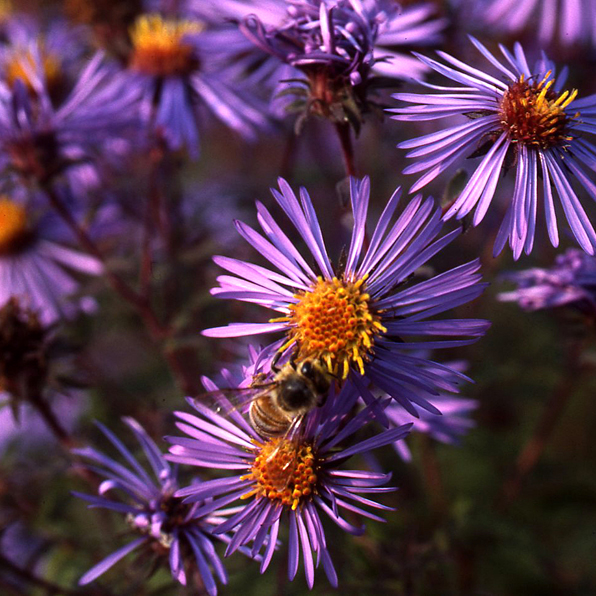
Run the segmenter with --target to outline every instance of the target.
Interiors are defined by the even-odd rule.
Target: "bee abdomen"
[[[251,404],[249,411],[250,422],[253,427],[258,433],[266,438],[270,438],[280,436],[286,432],[290,426],[291,420],[284,416],[275,415],[280,411],[272,407],[268,399],[256,399]]]

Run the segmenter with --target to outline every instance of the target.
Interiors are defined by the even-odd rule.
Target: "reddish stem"
[[[533,469],[541,457],[551,436],[563,414],[581,380],[586,369],[580,362],[583,346],[583,341],[576,341],[569,350],[565,367],[565,373],[546,403],[543,411],[534,431],[521,450],[516,460],[514,469],[503,485],[500,494],[499,503],[501,507],[507,507],[519,496],[524,481]]]
[[[192,394],[196,392],[196,386],[194,381],[186,372],[175,349],[163,345],[163,343],[171,336],[171,329],[160,322],[147,299],[132,288],[119,276],[105,267],[105,275],[113,290],[134,308],[145,323],[153,339],[162,344],[163,354],[175,378],[183,392],[187,394]],[[48,185],[45,190],[51,204],[76,236],[82,247],[90,254],[105,265],[105,257],[83,227],[79,225],[55,190]]]
[[[353,146],[350,129],[349,125],[344,123],[336,123],[335,127],[337,132],[341,147],[345,170],[347,176],[357,177],[355,163]]]

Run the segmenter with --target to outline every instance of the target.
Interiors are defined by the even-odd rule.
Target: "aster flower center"
[[[171,495],[166,495],[158,505],[158,509],[136,514],[128,514],[126,519],[128,524],[136,531],[140,533],[152,536],[157,542],[160,545],[166,549],[170,548],[174,540],[174,530],[183,526],[186,522],[190,507],[188,504],[183,503],[182,499],[177,498]]]
[[[13,86],[18,79],[25,85],[30,92],[34,91],[33,84],[31,80],[30,72],[34,71],[36,66],[36,62],[32,52],[28,51],[23,55],[14,55],[8,62],[6,66],[6,79],[9,86]],[[60,62],[58,58],[42,49],[41,54],[41,64],[48,88],[51,92],[61,85],[63,76]]]
[[[386,330],[380,323],[380,318],[370,309],[370,295],[364,291],[365,277],[355,282],[335,278],[328,280],[319,277],[312,289],[295,295],[298,302],[289,306],[290,312],[288,316],[274,321],[286,321],[290,324],[289,337],[284,349],[295,342],[297,347],[295,356],[299,359],[308,358],[315,358],[325,363],[330,373],[343,378],[347,377],[350,363],[355,363],[362,374],[364,371],[364,363],[372,349],[375,337]]]
[[[315,457],[312,446],[308,444],[292,442],[283,437],[276,437],[263,444],[259,444],[260,452],[253,464],[250,473],[242,478],[255,480],[255,488],[241,498],[245,499],[254,495],[276,501],[295,510],[302,501],[311,497],[316,487],[317,479]]]
[[[577,90],[566,91],[559,95],[552,90],[554,79],[548,80],[551,74],[550,70],[539,83],[531,83],[522,75],[518,81],[512,84],[504,94],[500,106],[500,113],[501,123],[513,142],[537,146],[543,149],[558,145],[562,145],[573,139],[569,134],[569,125],[571,120],[578,115],[571,117],[566,113],[566,109],[577,96]]]
[[[166,20],[156,14],[142,16],[138,18],[131,30],[131,38],[134,47],[131,62],[131,68],[148,75],[161,77],[187,74],[198,67],[198,63],[193,47],[185,38],[189,35],[199,33],[204,28],[201,23],[182,20]]]
[[[25,133],[8,143],[8,151],[12,161],[11,166],[26,178],[34,178],[41,182],[60,172],[67,164],[61,160],[57,139],[52,131],[44,131],[32,134]]]
[[[12,253],[22,246],[23,242],[28,238],[30,232],[28,226],[27,215],[24,208],[13,201],[5,197],[0,197],[0,256]]]

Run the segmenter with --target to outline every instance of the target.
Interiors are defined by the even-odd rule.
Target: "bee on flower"
[[[198,415],[176,411],[178,428],[188,437],[167,437],[171,444],[169,461],[206,468],[239,470],[236,475],[206,481],[201,484],[180,489],[176,495],[189,504],[213,498],[211,506],[214,510],[239,501],[245,504],[215,529],[216,533],[233,532],[226,554],[245,546],[255,555],[262,550],[261,573],[267,569],[273,556],[282,524],[289,524],[288,553],[288,578],[293,581],[297,573],[301,551],[308,587],[313,587],[316,567],[321,563],[330,583],[337,587],[338,580],[326,540],[322,517],[328,517],[343,530],[358,536],[364,532],[364,525],[356,525],[343,517],[343,511],[373,520],[383,522],[382,518],[368,509],[389,510],[393,509],[363,495],[391,492],[394,488],[386,486],[391,475],[378,472],[344,469],[343,465],[349,458],[398,441],[407,435],[410,424],[384,431],[371,438],[359,440],[352,436],[375,418],[375,407],[385,407],[388,402],[371,404],[356,414],[353,409],[359,397],[353,386],[346,386],[338,393],[332,390],[321,407],[311,411],[298,434],[263,438],[237,410],[226,418],[198,400],[188,399]]]
[[[383,390],[416,417],[419,407],[438,414],[428,398],[442,390],[458,392],[454,378],[467,379],[464,375],[451,371],[416,354],[421,349],[448,348],[472,343],[483,335],[490,323],[482,320],[452,319],[432,320],[434,316],[466,303],[480,295],[487,285],[480,282],[478,261],[473,261],[422,281],[410,279],[414,273],[460,234],[458,229],[439,237],[442,227],[441,210],[432,199],[417,195],[391,225],[401,195],[399,188],[389,200],[371,236],[367,236],[366,226],[370,189],[369,179],[351,179],[350,190],[354,220],[352,235],[343,266],[335,268],[328,255],[320,225],[308,193],[302,187],[299,200],[286,182],[279,179],[280,191],[272,190],[274,197],[307,246],[309,255],[302,255],[263,204],[256,204],[263,235],[241,221],[236,224],[241,235],[274,266],[277,271],[229,257],[214,257],[215,262],[232,274],[218,277],[219,286],[211,291],[214,296],[259,304],[277,313],[265,323],[237,323],[205,330],[204,335],[215,337],[238,337],[269,333],[282,334],[283,338],[277,345],[278,352],[290,354],[294,361],[312,360],[322,363],[329,374],[342,383],[347,379],[357,385],[365,401],[374,402],[369,385]],[[314,259],[315,266],[307,264],[310,258]]]

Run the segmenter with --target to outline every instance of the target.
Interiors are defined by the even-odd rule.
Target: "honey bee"
[[[209,392],[206,396],[207,400],[215,398],[212,408],[217,413],[238,420],[237,416],[245,416],[252,427],[265,442],[280,439],[267,453],[262,464],[269,486],[281,493],[292,484],[300,455],[301,447],[299,438],[305,416],[316,407],[323,406],[334,377],[326,369],[317,359],[290,360],[278,368],[275,357],[271,366],[273,378],[269,379],[262,373],[255,376],[249,387],[221,389]]]
[[[249,419],[252,426],[262,437],[269,438],[283,436],[294,426],[298,424],[307,413],[314,408],[322,405],[325,396],[331,385],[331,380],[329,375],[318,361],[311,359],[306,359],[299,362],[290,361],[277,370],[271,387],[258,395],[250,402]]]
[[[274,375],[271,380],[265,381],[257,376],[250,387],[235,389],[223,389],[211,392],[216,398],[216,411],[229,414],[239,410],[245,410],[248,402],[248,420],[255,431],[263,438],[270,439],[288,435],[298,428],[305,415],[313,409],[323,405],[326,395],[331,386],[332,377],[316,359],[305,359],[298,361],[291,360],[278,368],[273,362],[272,369]],[[243,401],[237,407],[232,407],[235,400]],[[232,400],[227,400],[226,394],[231,396]]]

